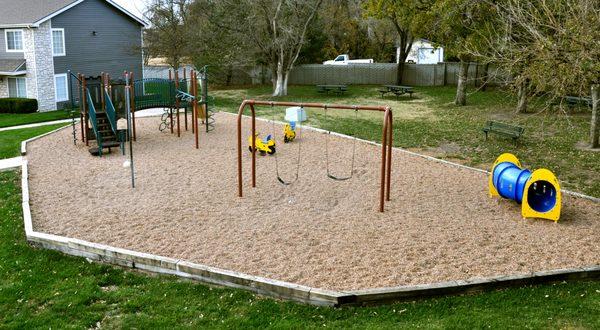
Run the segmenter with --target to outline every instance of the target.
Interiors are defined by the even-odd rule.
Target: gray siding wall
[[[0,59],[23,59],[24,57],[24,53],[22,52],[18,53],[8,52],[7,54],[6,50],[5,29],[0,29]]]
[[[105,2],[101,0],[88,0],[53,18],[51,22],[53,28],[65,28],[65,40],[66,56],[54,57],[54,68],[56,74],[65,73],[70,69],[75,74],[79,72],[88,76],[97,76],[104,72],[109,73],[113,79],[121,78],[125,70],[134,72],[138,78],[142,76],[141,29],[140,24]],[[97,35],[92,35],[95,30]]]

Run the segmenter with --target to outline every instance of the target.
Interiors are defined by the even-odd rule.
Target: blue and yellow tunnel
[[[558,221],[560,216],[561,206],[561,194],[559,182],[554,174],[550,171],[546,169],[539,169],[532,172],[522,167],[517,157],[509,153],[506,153],[499,156],[493,166],[489,178],[489,192],[491,197],[499,196],[516,201],[522,205],[522,216],[525,218],[540,218]]]

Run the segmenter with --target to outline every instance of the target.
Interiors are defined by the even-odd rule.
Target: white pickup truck
[[[373,63],[373,59],[364,59],[350,60],[349,55],[345,54],[341,54],[343,55],[339,55],[333,60],[329,60],[322,63],[325,65],[339,65],[358,64],[366,64]]]

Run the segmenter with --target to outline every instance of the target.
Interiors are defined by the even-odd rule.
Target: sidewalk
[[[0,132],[5,131],[15,130],[29,128],[44,126],[58,124],[67,123],[71,123],[73,119],[64,119],[62,120],[50,121],[23,125],[13,126],[8,127],[0,128]],[[164,108],[153,108],[148,110],[137,111],[135,115],[137,119],[138,118],[148,117],[161,116],[164,112]],[[79,123],[79,118],[76,118],[76,123]],[[182,108],[180,111],[181,112],[185,111]]]
[[[5,131],[22,129],[29,128],[44,126],[57,124],[66,123],[70,123],[73,121],[70,119],[65,119],[61,120],[52,121],[37,123],[22,125],[0,128],[0,132]],[[79,119],[76,119],[77,123]]]
[[[0,159],[0,171],[3,170],[7,169],[21,166],[23,161],[23,157],[19,156],[17,157],[4,159]]]

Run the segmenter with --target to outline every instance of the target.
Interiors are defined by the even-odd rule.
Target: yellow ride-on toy
[[[264,139],[260,139],[260,138],[256,132],[254,139],[255,146],[255,150],[253,150],[252,145],[252,136],[248,136],[249,150],[250,152],[259,151],[261,155],[269,154],[270,156],[276,152],[275,147],[275,141],[271,135],[267,135]]]
[[[292,142],[296,137],[296,130],[295,132],[296,123],[294,122],[290,122],[289,124],[285,124],[284,129],[284,143]]]

